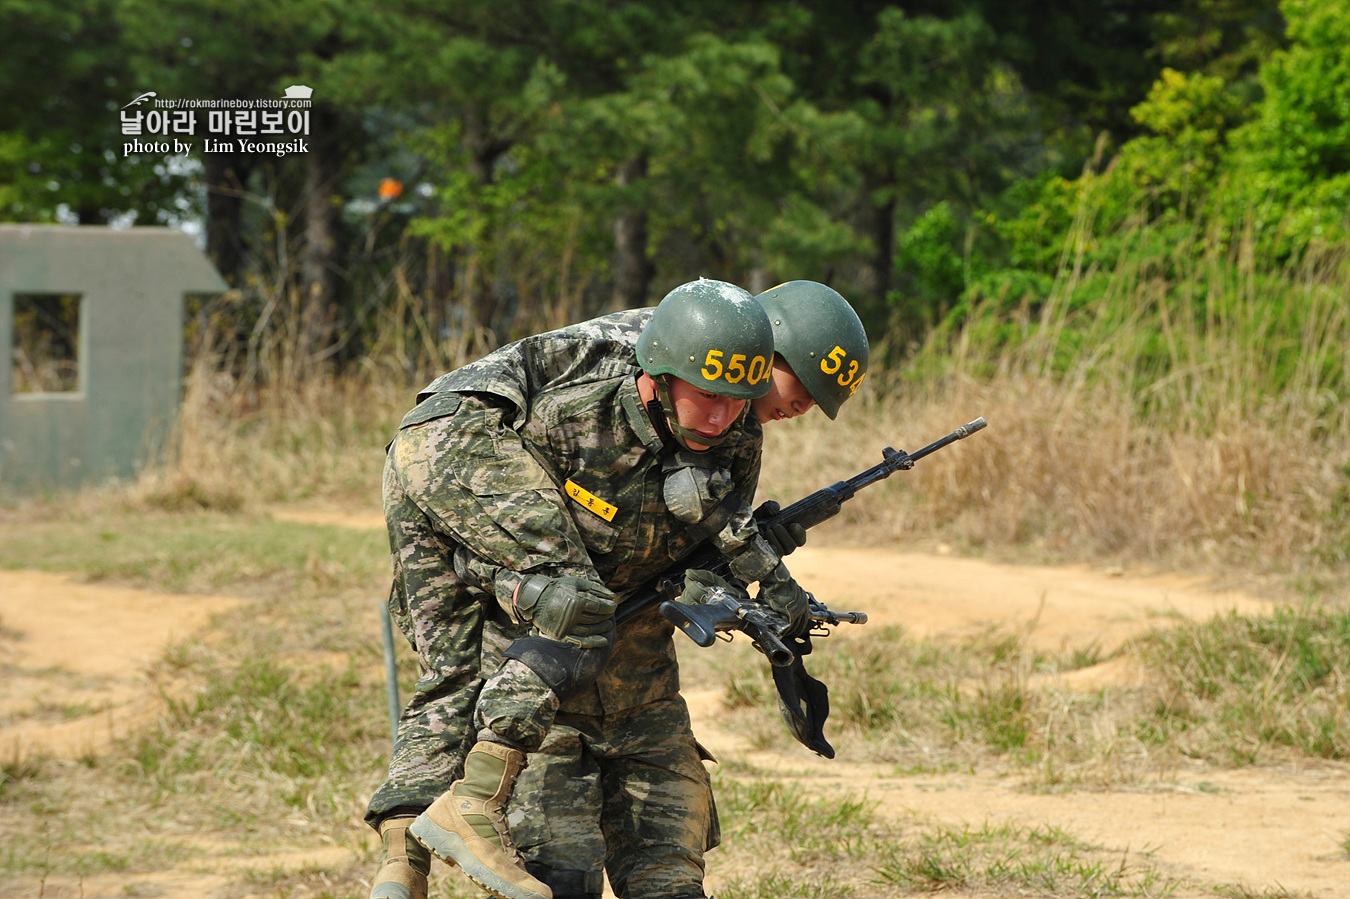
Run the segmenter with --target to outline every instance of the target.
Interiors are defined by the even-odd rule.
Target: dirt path
[[[778,751],[757,751],[717,725],[723,713],[714,690],[689,694],[698,736],[724,759],[741,755],[756,766],[789,777],[812,776],[852,793],[865,791],[884,813],[956,824],[1058,825],[1082,839],[1119,849],[1146,850],[1176,873],[1210,883],[1237,883],[1264,897],[1274,886],[1311,897],[1350,897],[1350,863],[1339,847],[1350,827],[1350,779],[1344,766],[1309,766],[1302,770],[1210,771],[1189,781],[1184,772],[1164,788],[1033,795],[998,777],[979,773],[896,777],[891,767],[843,766],[818,758],[787,739]],[[1231,608],[1248,615],[1269,610],[1271,603],[1239,592],[1212,592],[1198,579],[1067,568],[1000,565],[939,555],[806,546],[793,557],[793,572],[833,608],[867,611],[871,626],[899,622],[918,635],[960,635],[992,625],[1021,625],[1035,645],[1050,650],[1096,644],[1106,651],[1160,621],[1205,617]],[[169,641],[190,635],[236,601],[226,597],[170,596],[74,582],[54,574],[0,571],[0,745],[8,756],[26,749],[70,756],[96,751],[156,710],[142,672]],[[156,878],[158,895],[172,899],[201,895],[215,876],[179,877]],[[1111,662],[1073,675],[1080,679],[1117,679],[1129,673]],[[121,895],[112,886],[84,882],[82,896]],[[714,856],[710,857],[710,888],[725,880]],[[345,523],[371,527],[376,521],[357,519]],[[843,640],[862,628],[839,628]],[[58,641],[52,621],[62,622]]]
[[[789,777],[831,782],[852,793],[865,792],[882,813],[979,829],[983,824],[1055,825],[1084,840],[1120,850],[1148,851],[1177,875],[1211,883],[1240,883],[1261,895],[1278,885],[1296,896],[1350,897],[1350,862],[1339,847],[1350,828],[1350,779],[1344,766],[1314,765],[1298,771],[1246,770],[1210,771],[1163,786],[1105,792],[1034,794],[1020,789],[1017,779],[961,774],[896,777],[892,766],[842,768],[785,739],[780,751],[756,751],[717,723],[725,718],[718,690],[707,690],[688,695],[700,739],[722,758],[740,756],[758,768]],[[1236,591],[1211,591],[1202,579],[1167,575],[1145,576],[1079,567],[1008,566],[974,560],[873,549],[807,548],[792,556],[792,572],[833,609],[867,611],[870,621],[863,627],[840,626],[835,633],[844,640],[876,625],[902,624],[915,636],[956,637],[983,631],[987,626],[1020,627],[1034,646],[1051,651],[1097,644],[1105,655],[1135,634],[1179,618],[1200,620],[1219,613],[1261,614],[1274,608],[1271,602]],[[1116,682],[1134,675],[1128,666],[1112,660],[1067,676],[1078,687]],[[709,886],[718,886],[714,862]]]
[[[67,576],[37,571],[0,571],[0,756],[8,759],[33,754],[68,759],[102,752],[115,740],[152,719],[161,706],[145,675],[148,668],[172,642],[194,636],[206,626],[213,615],[234,607],[241,601],[230,597],[165,594],[80,582]]]

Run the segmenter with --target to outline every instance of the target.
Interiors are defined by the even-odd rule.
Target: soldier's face
[[[771,388],[767,394],[752,401],[752,412],[762,425],[768,422],[793,418],[808,411],[815,403],[809,392],[781,356],[776,356],[772,372]]]
[[[722,435],[733,425],[745,407],[746,401],[721,396],[704,390],[672,376],[669,383],[670,398],[674,407],[673,414],[680,425],[698,434],[714,438]],[[696,443],[690,438],[686,444],[693,450],[700,451],[708,449],[709,445]]]

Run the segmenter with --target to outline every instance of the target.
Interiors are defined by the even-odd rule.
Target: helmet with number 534
[[[868,370],[869,342],[859,317],[844,297],[828,286],[814,281],[787,281],[754,297],[767,313],[773,330],[775,350],[786,362],[817,404],[830,419],[835,419],[842,403],[856,392]]]
[[[749,400],[763,396],[770,389],[775,338],[766,311],[747,291],[730,283],[701,278],[676,287],[663,298],[637,340],[638,363],[644,372],[659,381],[662,375],[672,375],[702,390],[726,397]]]

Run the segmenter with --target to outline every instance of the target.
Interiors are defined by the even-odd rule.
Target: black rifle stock
[[[659,605],[661,614],[702,647],[711,646],[718,632],[742,631],[771,662],[780,713],[795,738],[822,756],[833,759],[835,752],[823,735],[823,724],[829,709],[827,686],[806,673],[801,657],[812,652],[810,635],[827,636],[831,627],[843,623],[865,623],[868,617],[862,612],[835,613],[810,596],[811,633],[785,638],[787,621],[767,607],[753,600],[743,600],[719,587],[708,590],[701,604],[679,603],[687,570],[705,569],[726,580],[730,574],[729,562],[707,544],[637,590],[620,604],[615,618],[619,626]],[[885,447],[882,462],[846,480],[814,492],[762,521],[766,528],[794,523],[808,529],[839,514],[843,504],[860,490],[899,471],[911,469],[916,461],[987,426],[982,416],[912,454]]]
[[[779,635],[785,623],[781,617],[762,604],[744,601],[723,589],[715,587],[709,590],[704,601],[698,604],[690,604],[667,600],[661,604],[662,614],[699,645],[705,647],[712,646],[718,632],[737,630],[744,631],[775,667],[791,666],[796,657]]]

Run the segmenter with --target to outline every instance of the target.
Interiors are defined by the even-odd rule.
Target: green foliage
[[[0,31],[5,49],[0,55],[0,83],[7,99],[0,107],[0,220],[103,224],[134,214],[142,225],[172,219],[180,210],[179,201],[187,188],[184,179],[159,161],[123,156],[118,110],[139,92],[125,70],[125,37],[116,20],[117,0],[58,0],[48,3],[7,0],[0,2]]]
[[[807,2],[789,5],[582,1],[564,4],[330,0],[289,3],[160,0],[0,1],[0,28],[11,40],[0,69],[10,102],[0,114],[0,216],[21,220],[179,222],[207,217],[208,250],[240,290],[227,365],[245,380],[300,378],[309,360],[411,373],[456,362],[522,333],[608,309],[621,272],[636,270],[637,303],[698,274],[759,286],[801,276],[829,280],[859,306],[879,345],[919,346],[934,328],[941,343],[967,326],[988,346],[1020,346],[1043,310],[1061,313],[1057,365],[1088,340],[1081,310],[1117,303],[1135,283],[1110,280],[1125,265],[1147,280],[1184,278],[1201,260],[1252,254],[1262,274],[1319,263],[1345,241],[1350,194],[1350,66],[1343,51],[1350,15],[1343,0],[1191,0],[1169,5],[1065,0],[1028,17],[1015,5],[980,1],[953,8]],[[316,87],[314,150],[309,158],[201,157],[174,163],[118,154],[117,109],[142,90],[202,99],[274,95],[297,81]],[[322,347],[305,344],[313,316],[280,312],[307,297],[315,270],[336,272],[337,294],[324,299]],[[301,361],[266,367],[267,342],[300,347]],[[385,176],[405,183],[398,199],[374,195]],[[332,248],[310,228],[331,213]],[[32,71],[44,71],[44,91],[26,89]],[[1184,243],[1190,260],[1164,248]]]
[[[1189,204],[1201,200],[1213,188],[1216,175],[1222,162],[1226,135],[1242,118],[1243,108],[1222,79],[1212,76],[1185,74],[1165,68],[1146,100],[1132,110],[1133,117],[1152,133],[1132,141],[1122,148],[1111,176],[1123,189],[1147,190],[1154,210],[1185,210]]]
[[[1231,67],[1218,66],[1215,74],[1164,69],[1147,97],[1131,113],[1148,132],[1125,143],[1107,167],[1088,171],[1074,181],[1052,178],[1028,182],[1012,216],[986,216],[1001,245],[982,280],[972,285],[954,323],[967,323],[976,307],[980,316],[1007,316],[1027,297],[1052,299],[1058,287],[1024,287],[1030,277],[1052,275],[1073,287],[1076,300],[1118,304],[1135,290],[1121,275],[1163,281],[1174,297],[1207,289],[1191,280],[1209,264],[1250,260],[1275,290],[1310,259],[1316,266],[1343,241],[1350,161],[1343,151],[1348,117],[1342,97],[1350,78],[1340,39],[1350,15],[1344,4],[1332,1],[1285,4],[1290,47],[1271,51],[1260,63],[1261,99],[1251,103],[1247,81]],[[1252,18],[1258,14],[1237,4],[1219,20],[1249,22],[1252,45],[1267,46]],[[1300,334],[1298,322],[1285,320],[1265,339],[1278,347],[1282,336]],[[1226,324],[1223,309],[1206,317],[1201,329]],[[1277,318],[1278,301],[1252,320]],[[1282,382],[1261,382],[1264,390],[1280,390]],[[1151,319],[1146,326],[1166,328]],[[1122,285],[1112,291],[1110,278]]]
[[[1255,118],[1234,135],[1235,157],[1234,170],[1242,200],[1261,209],[1259,227],[1272,232],[1265,244],[1281,256],[1297,255],[1310,245],[1338,244],[1347,238],[1346,210],[1350,199],[1350,155],[1344,142],[1350,137],[1350,63],[1344,55],[1344,37],[1350,33],[1350,6],[1340,0],[1311,0],[1281,4],[1288,23],[1289,47],[1274,53],[1261,68],[1262,98]]]
[[[1344,252],[1323,250],[1283,261],[1266,252],[1258,214],[1231,221],[1202,197],[1188,214],[1179,181],[1166,188],[1122,194],[1121,168],[1074,182],[1052,179],[1043,183],[1039,198],[1018,217],[992,221],[1022,264],[991,269],[974,282],[940,327],[934,331],[919,370],[942,370],[951,348],[959,342],[963,359],[988,368],[1010,365],[1122,391],[1154,420],[1211,428],[1216,416],[1238,407],[1250,415],[1280,395],[1341,395],[1346,388],[1347,322],[1336,297],[1345,290]],[[1058,245],[1036,240],[1042,224],[1051,232],[1062,227]],[[1119,162],[1137,158],[1132,148]]]
[[[1350,171],[1350,152],[1346,145],[1350,135],[1350,110],[1346,104],[1350,93],[1350,62],[1343,51],[1350,36],[1350,6],[1340,0],[1292,0],[1281,5],[1287,20],[1291,46],[1272,55],[1261,68],[1265,94],[1255,128],[1266,139],[1261,142],[1261,157],[1275,173],[1291,179],[1291,186],[1303,187],[1312,182],[1334,178]]]
[[[892,291],[888,298],[893,306],[899,307],[908,319],[922,321],[929,327],[936,323],[935,319],[947,308],[951,299],[960,295],[966,286],[966,268],[959,251],[965,231],[958,222],[949,203],[944,200],[928,208],[897,241],[896,266],[908,275],[910,283],[906,291]]]
[[[1157,41],[1155,52],[1165,65],[1184,71],[1218,76],[1245,91],[1254,87],[1256,71],[1261,62],[1282,44],[1285,23],[1280,13],[1278,0],[1188,0],[1157,12],[1153,18]]]

